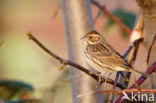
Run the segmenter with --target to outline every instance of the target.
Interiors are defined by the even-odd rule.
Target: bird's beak
[[[86,40],[85,36],[84,36],[80,38],[81,40],[85,41]]]

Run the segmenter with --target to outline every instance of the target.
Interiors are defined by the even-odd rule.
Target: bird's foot
[[[96,88],[99,88],[101,84],[101,80],[102,82],[101,77],[102,77],[101,73],[98,73],[98,82],[96,86]]]
[[[109,76],[105,76],[106,73],[98,73],[98,79],[99,77],[98,81],[98,85],[97,83],[96,88],[100,88],[99,87],[102,83],[102,78],[100,77],[104,77],[105,79],[104,85],[105,84],[108,82],[109,78],[112,73],[111,71],[108,75]]]

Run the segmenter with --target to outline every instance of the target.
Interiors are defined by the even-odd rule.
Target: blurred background
[[[54,59],[48,55],[26,36],[26,32],[30,31],[45,45],[50,49],[57,54],[62,57],[67,58],[67,50],[65,34],[64,26],[63,22],[61,9],[58,10],[58,13],[54,20],[52,17],[59,4],[59,0],[0,0],[0,39],[3,43],[0,49],[0,80],[16,80],[25,82],[31,85],[35,88],[35,96],[40,99],[47,101],[47,103],[59,103],[60,97],[66,103],[72,103],[71,95],[70,82],[69,83],[70,78],[68,74],[68,67],[62,71],[57,71],[60,66],[59,62]],[[95,24],[95,29],[101,33],[106,37],[107,41],[111,43],[122,55],[127,48],[129,37],[120,27],[104,15],[101,15],[97,20]],[[121,18],[129,27],[133,28],[134,23],[136,15],[138,8],[135,0],[98,0],[102,4],[106,5],[107,8],[113,13]],[[145,64],[146,54],[146,49],[141,45],[135,65],[136,68],[144,68],[142,71],[146,70],[145,69],[144,64]],[[94,6],[92,6],[93,14],[94,19],[97,13],[98,13],[98,9]],[[129,20],[123,20],[127,15],[133,21],[127,22]]]

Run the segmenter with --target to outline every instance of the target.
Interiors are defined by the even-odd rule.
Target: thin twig
[[[151,74],[156,70],[156,62],[155,62],[150,66],[149,66],[146,72],[146,73],[150,75]],[[138,86],[142,84],[147,78],[148,77],[141,76],[136,82],[138,85]],[[115,103],[121,103],[121,98],[122,100],[123,95],[121,96],[120,97]],[[130,85],[130,88],[128,89],[132,89],[136,88],[135,82],[131,87]],[[130,92],[129,94],[126,95],[130,96]]]
[[[134,42],[135,41],[139,38],[142,38],[143,31],[144,27],[144,23],[142,15],[139,13],[136,21],[135,26],[133,29],[132,35],[131,35],[130,39],[130,43]],[[128,58],[128,62],[133,66],[137,56],[139,45],[137,45],[133,47],[131,52],[130,53]],[[134,72],[134,81],[137,87],[136,79],[136,75]],[[126,73],[129,77],[130,79],[131,74],[132,73]],[[134,69],[134,68],[135,67],[131,68]],[[127,84],[128,86],[128,83]]]
[[[137,45],[144,40],[142,39],[144,38],[141,38],[137,40],[132,43],[133,44],[129,46],[127,50],[123,55],[123,59],[124,57],[125,59],[130,52],[133,47]],[[128,81],[128,78],[122,73],[124,72],[117,72],[115,79],[115,82],[113,88],[114,90],[116,88],[116,84],[119,78],[119,74],[121,74],[122,77],[127,81]],[[113,100],[113,97],[112,98]]]
[[[140,39],[135,40],[128,48],[126,52],[123,54],[123,58],[127,58],[125,57],[129,54],[133,47],[135,47],[139,45],[143,40],[143,38],[138,38]],[[124,72],[117,72],[114,85],[113,88],[114,90],[116,87],[116,85],[119,78],[119,74],[121,74],[121,76],[126,80],[124,81],[128,81],[128,78],[122,73]]]
[[[102,10],[104,14],[110,18],[118,24],[121,26],[119,27],[121,27],[130,35],[132,31],[132,30],[128,28],[125,24],[121,23],[123,22],[115,16],[114,16],[107,10],[105,6],[101,5],[98,1],[94,0],[91,0],[91,2],[101,10]]]
[[[136,93],[138,92],[143,93],[156,93],[156,89],[128,89],[120,90],[116,90],[112,89],[114,90],[104,90],[98,91],[94,91],[87,93],[76,96],[79,97],[79,98],[86,95],[89,95],[103,93],[113,93],[114,95],[114,93],[118,94],[122,94],[124,92],[129,93],[133,93],[131,92]]]
[[[129,46],[129,48],[127,49],[131,49],[131,50],[129,54],[128,61],[132,66],[135,61],[137,54],[138,49],[140,42],[138,43],[136,41],[138,39],[140,38],[141,41],[143,41],[142,35],[143,33],[144,23],[143,18],[141,14],[139,14],[135,24],[135,28],[134,26],[133,31],[130,38],[130,44],[134,43],[135,44],[135,41],[136,43],[137,44],[139,45],[137,45],[132,46],[134,45]],[[128,86],[128,82],[124,79],[121,77],[120,77],[118,82],[122,83],[126,88]],[[127,79],[129,79],[131,75],[131,73],[128,73],[120,72],[123,73],[124,77],[125,75]],[[115,96],[114,100],[116,100],[118,97]],[[127,55],[125,52],[124,57],[128,55],[128,53]],[[117,76],[116,78],[118,78]],[[134,77],[135,79],[135,76]]]
[[[143,40],[143,38],[138,38],[140,39],[135,40],[128,48],[126,52],[123,54],[123,58],[127,58],[126,57],[130,52],[132,49],[132,48],[137,47],[138,47],[138,46]],[[115,90],[117,82],[118,82],[119,78],[119,74],[121,74],[121,77],[123,77],[127,85],[128,81],[129,83],[129,78],[125,76],[123,72],[117,72],[115,79],[115,82],[113,88]],[[110,94],[109,100],[108,101],[112,102],[114,97],[114,94]],[[135,54],[135,56],[136,56],[136,55]]]
[[[2,46],[4,42],[2,40],[0,43],[0,48]]]
[[[148,66],[149,62],[151,51],[155,41],[156,41],[156,33],[152,42],[148,51],[148,53],[146,61],[146,62]]]
[[[118,82],[119,77],[120,73],[122,74],[122,72],[117,72],[116,74],[114,86],[113,84],[113,90],[115,90],[117,82]],[[114,93],[110,92],[109,98],[107,102],[108,103],[112,103],[113,101]],[[124,76],[123,74],[122,76]]]
[[[119,94],[123,93],[123,91],[127,93],[128,93],[129,96],[131,92],[140,92],[144,93],[142,92],[147,93],[156,93],[156,89],[136,89],[135,90],[136,86],[134,83],[132,86],[131,85],[129,89],[119,90],[113,90],[115,89],[111,90],[107,90],[95,91],[88,93],[82,94],[76,97],[81,97],[87,95],[93,94],[104,93],[114,93],[112,94],[116,93]],[[154,63],[149,67],[148,68],[146,72],[148,74],[152,74],[156,69],[156,62]],[[137,80],[137,84],[140,85],[148,78],[143,76],[142,76]],[[119,100],[114,103],[120,103]],[[120,101],[121,99],[123,95],[120,97]]]
[[[101,12],[101,11],[100,9],[94,19],[94,24],[95,26],[96,22],[100,16]]]
[[[139,14],[135,24],[135,28],[134,26],[133,31],[130,38],[130,44],[134,42],[140,38],[141,38],[143,42],[142,33],[143,35],[144,23],[143,18],[141,14]],[[135,62],[138,50],[140,42],[138,45],[133,46],[133,47],[129,54],[128,61],[133,67],[134,62]],[[125,73],[125,76],[129,79],[131,75],[131,73]],[[126,88],[128,86],[128,82],[126,81],[124,81],[123,84],[125,84]],[[119,78],[119,82],[122,81],[122,77],[121,80]],[[135,76],[134,77],[135,79]]]
[[[133,30],[132,34],[130,38],[130,43],[134,42],[135,41],[140,38],[142,38],[143,31],[144,27],[144,23],[143,18],[141,14],[139,14],[135,24],[135,26]],[[136,58],[137,50],[138,52],[138,47],[139,45],[136,46],[132,48],[134,49],[130,52],[130,55],[128,59],[129,63],[133,65],[134,62]]]
[[[105,82],[106,79],[107,81],[106,82],[113,85],[114,83],[114,81],[110,78],[99,77],[99,75],[98,74],[93,72],[78,64],[71,61],[65,59],[58,56],[43,45],[38,39],[33,36],[31,32],[28,32],[27,34],[29,38],[35,42],[38,46],[51,56],[57,60],[61,62],[60,63],[64,64],[65,65],[69,65],[74,67],[79,70],[80,70],[85,73],[92,77],[94,79],[98,82],[100,81],[100,85],[101,84]],[[120,89],[124,89],[125,88],[121,85],[119,84],[121,83],[117,83],[117,87],[122,88]]]
[[[130,44],[134,43],[132,44],[134,45],[129,46],[129,50],[130,48],[131,50],[129,54],[128,61],[133,67],[133,64],[136,58],[138,49],[140,43],[141,40],[142,43],[143,39],[142,36],[144,25],[142,15],[139,14],[138,19],[137,18],[136,23],[131,36],[130,40]],[[125,76],[129,79],[131,74],[132,73],[124,73]],[[126,87],[128,85],[127,81],[125,81],[123,82]],[[121,77],[119,80],[119,82],[123,81]],[[128,55],[128,53],[127,55],[125,52],[124,57]],[[136,41],[139,40],[140,40],[140,41]],[[136,44],[138,45],[135,45]]]
[[[61,7],[59,2],[59,4],[58,3],[57,7],[52,16],[52,20],[54,20],[56,17]]]
[[[117,72],[114,85],[113,88],[115,90],[117,82],[119,78],[119,74],[122,72]]]

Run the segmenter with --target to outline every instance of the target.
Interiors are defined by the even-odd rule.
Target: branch
[[[156,41],[156,33],[152,42],[148,51],[148,53],[146,61],[146,62],[148,66],[149,62],[151,51],[155,41]]]
[[[144,41],[143,40],[142,36],[143,32],[144,24],[142,15],[139,14],[138,19],[137,18],[135,26],[131,35],[130,42],[131,45],[133,42],[134,46],[129,46],[129,48],[127,48],[132,50],[127,53],[131,52],[130,53],[129,56],[128,61],[132,66],[136,58],[138,49],[140,42]],[[126,87],[128,85],[127,81],[123,81],[121,77],[119,80],[120,84],[121,82],[121,80]],[[128,79],[129,77],[130,79],[130,73],[124,73]],[[125,53],[123,57],[127,56],[128,54]]]
[[[31,32],[28,32],[27,35],[29,38],[30,39],[34,41],[38,46],[51,56],[57,60],[64,65],[68,65],[72,66],[81,71],[87,74],[97,81],[98,83],[100,80],[100,84],[101,84],[106,81],[108,83],[113,85],[114,83],[114,81],[110,78],[99,77],[99,75],[98,74],[93,72],[78,64],[71,61],[65,59],[58,56],[54,53],[45,47],[38,39],[33,36]],[[118,83],[117,82],[117,87],[122,88],[120,89],[124,89],[124,87]]]
[[[133,31],[130,38],[130,43],[131,43],[137,39],[141,37],[142,37],[144,26],[144,22],[142,14],[138,13],[137,19],[135,24],[135,28],[134,26]]]
[[[80,97],[87,95],[101,93],[113,93],[114,94],[115,93],[120,94],[124,92],[122,91],[129,93],[126,95],[130,96],[131,92],[137,92],[152,93],[156,93],[156,89],[134,89],[136,88],[136,84],[133,84],[132,87],[131,85],[129,89],[121,90],[107,90],[99,91],[95,91],[88,93],[77,96]],[[147,69],[146,73],[148,74],[152,74],[156,69],[156,62],[154,63]],[[137,80],[137,84],[140,85],[148,78],[146,77],[142,76]],[[123,95],[115,102],[116,103],[121,103],[121,100]]]
[[[146,93],[156,93],[156,89],[126,89],[124,90],[108,90],[100,91],[96,91],[95,94],[98,93],[115,93],[119,94],[123,93],[123,91],[127,93],[135,92],[135,93],[139,92]]]
[[[61,8],[60,3],[58,4],[56,9],[52,15],[52,19],[53,21],[56,17],[60,9]]]
[[[115,79],[115,82],[113,88],[115,91],[116,85],[118,81],[118,79],[121,84],[120,80],[121,82],[123,78],[125,80],[124,83],[125,87],[127,83],[128,85],[129,77],[130,76],[125,75],[125,73],[122,72],[117,72]],[[127,58],[126,57],[130,52],[133,52],[130,50],[134,50],[132,49],[139,46],[139,45],[143,40],[143,38],[138,38],[140,39],[137,39],[133,42],[132,43],[128,48],[126,52],[123,54],[123,58]],[[111,92],[109,99],[110,103],[113,101],[114,96]],[[119,80],[119,75],[120,73],[122,78],[123,77],[122,79],[121,77]],[[127,74],[128,74],[130,73],[126,73]],[[136,56],[136,55],[135,54],[135,56]]]
[[[123,58],[126,58],[128,54],[129,54],[133,47],[137,47],[143,40],[143,38],[138,38],[140,39],[137,39],[133,42],[132,43],[128,48],[126,52],[123,54]],[[116,84],[119,78],[119,74],[121,74],[121,76],[126,80],[124,81],[128,81],[128,78],[125,76],[124,76],[123,72],[117,72],[115,80],[115,83],[113,88],[115,89],[116,88]]]
[[[142,38],[143,31],[144,27],[144,23],[143,18],[141,14],[139,14],[137,19],[136,22],[136,23],[131,36],[130,39],[130,43],[134,42],[135,41],[140,38]],[[135,61],[138,48],[139,44],[138,46],[134,47],[130,54],[129,58],[128,59],[129,63],[133,65],[134,61]]]
[[[94,24],[95,26],[96,22],[100,16],[101,12],[101,11],[100,9],[94,19]]]
[[[140,92],[141,93],[156,93],[156,89],[128,89],[120,90],[116,90],[112,89],[114,90],[107,90],[95,91],[87,93],[80,95],[77,96],[78,98],[86,95],[96,94],[103,93],[113,93],[114,95],[114,93],[118,94],[122,94],[124,92],[129,93],[133,92],[134,93]]]
[[[132,31],[133,30],[131,30],[124,24],[123,24],[121,20],[114,16],[107,10],[105,6],[101,5],[98,1],[94,0],[91,0],[92,3],[102,11],[103,11],[103,13],[114,21],[118,24],[121,26],[119,27],[121,27],[130,35]]]
[[[0,43],[0,48],[2,46],[4,42],[2,40]]]
[[[150,67],[149,66],[146,72],[146,73],[150,75],[151,74],[156,70],[156,62],[154,62]],[[141,85],[147,78],[148,77],[141,76],[137,81],[137,83],[136,81],[137,85]],[[122,100],[123,95],[121,96],[120,97],[115,103],[121,103],[121,98]],[[131,85],[129,89],[133,89],[137,87],[136,86],[135,82],[132,86]],[[128,93],[128,96],[130,96],[130,93]]]
[[[137,40],[139,40],[137,39],[142,38],[141,40],[143,41],[142,34],[143,34],[144,23],[142,15],[139,14],[135,24],[135,28],[134,26],[133,31],[130,38],[130,44],[134,42],[138,43],[135,41]],[[128,59],[128,61],[132,66],[135,61],[137,54],[138,48],[140,43],[139,41],[138,45],[131,46],[130,45],[128,49],[131,49]],[[118,75],[118,74],[117,72],[116,79],[118,79],[119,78],[119,82],[118,80],[118,82],[122,84],[126,87],[128,86],[128,82],[120,76],[120,77],[120,79]],[[127,77],[125,78],[128,78],[129,79],[131,75],[131,73],[127,73],[121,72],[122,73]],[[127,55],[125,52],[124,57],[128,55],[128,53]],[[134,75],[134,77],[136,83],[136,78]],[[119,98],[115,96],[115,99]]]
[[[29,31],[27,34],[30,39],[34,41],[37,45],[47,53],[57,60],[61,62],[60,63],[64,64],[65,65],[69,65],[74,67],[79,70],[80,70],[85,73],[92,77],[94,79],[98,82],[100,79],[102,84],[104,81],[105,83],[106,78],[102,77],[99,78],[98,74],[93,72],[89,70],[84,67],[83,67],[80,65],[71,61],[64,59],[58,56],[45,47],[41,42],[40,44],[40,41],[33,36]],[[150,66],[146,72],[147,74],[151,74],[154,70],[155,72],[156,67],[156,63],[155,63],[151,66]],[[137,84],[140,85],[144,82],[147,78],[143,76],[142,76],[137,80]],[[112,79],[108,78],[106,82],[113,85],[114,83],[114,81]],[[124,89],[124,88],[121,84],[117,83],[117,87],[122,88],[120,89]],[[134,83],[130,88],[130,89],[135,88],[136,85]],[[134,43],[135,45],[135,42]]]

